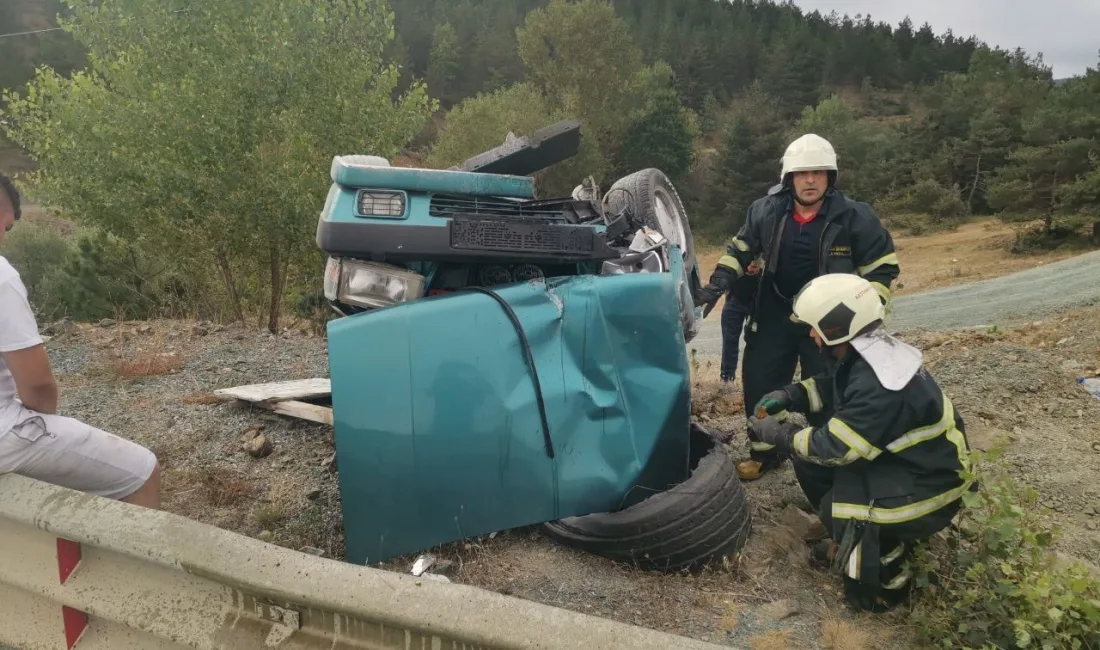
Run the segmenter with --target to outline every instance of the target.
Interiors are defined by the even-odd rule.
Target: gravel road
[[[1077,257],[994,279],[962,284],[912,295],[900,296],[896,299],[890,329],[896,331],[919,329],[954,329],[998,325],[1013,325],[1042,319],[1070,308],[1100,305],[1100,252],[1091,252]],[[689,345],[699,357],[718,357],[721,352],[720,310],[716,309],[704,322],[699,334]]]

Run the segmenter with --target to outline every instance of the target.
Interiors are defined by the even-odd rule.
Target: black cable
[[[546,449],[549,458],[553,459],[555,454],[546,412],[541,386],[528,340],[517,315],[509,304],[495,292],[489,289],[481,287],[467,287],[467,290],[482,293],[491,297],[501,305],[509,317],[520,339],[527,365],[531,375],[535,390],[537,403],[541,420]]]

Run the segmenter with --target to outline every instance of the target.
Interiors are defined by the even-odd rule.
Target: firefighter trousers
[[[912,585],[912,576],[905,564],[913,555],[917,544],[950,525],[961,504],[957,501],[936,511],[912,521],[878,526],[875,543],[878,559],[877,584],[863,584],[846,574],[844,579],[846,596],[850,602],[863,596],[865,601],[874,601],[877,597],[892,605],[904,599]],[[795,474],[801,489],[830,535],[834,537],[834,523],[832,515],[834,469],[795,458],[793,462]],[[861,609],[873,609],[864,603]],[[889,506],[884,499],[883,504]]]
[[[796,366],[800,364],[802,379],[824,373],[828,368],[825,357],[811,337],[809,325],[792,323],[790,304],[771,292],[766,291],[761,295],[756,321],[746,327],[742,369],[744,402],[747,415],[752,415],[751,410],[764,395],[792,383]],[[752,447],[750,457],[769,466],[778,460],[774,452],[762,448],[750,429],[748,435]],[[805,414],[811,426],[819,426],[827,421],[827,414]]]
[[[730,292],[726,297],[721,316],[722,347],[720,372],[722,382],[729,382],[734,380],[738,369],[739,347],[744,323],[750,311],[750,306],[746,305],[735,299]]]

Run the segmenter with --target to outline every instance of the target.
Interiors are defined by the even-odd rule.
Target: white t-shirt
[[[42,343],[35,317],[28,301],[25,287],[17,271],[4,257],[0,256],[0,353],[25,349]],[[0,434],[8,432],[16,422],[21,405],[17,400],[16,384],[2,357],[0,357]]]

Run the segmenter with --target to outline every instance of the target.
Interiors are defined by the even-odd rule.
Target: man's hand
[[[793,401],[793,397],[787,387],[766,393],[754,406],[752,414],[759,418],[769,415],[774,415],[789,408]]]
[[[792,439],[799,426],[790,422],[782,422],[771,416],[761,419],[750,417],[749,424],[759,441],[774,446],[776,454],[782,458],[790,455],[792,448]]]
[[[699,290],[695,300],[695,306],[708,305],[713,305],[724,294],[720,289],[711,285],[708,285]]]
[[[708,305],[704,312],[704,317],[708,314],[720,297],[728,292],[730,284],[734,279],[732,271],[719,265],[711,276],[707,285],[700,289],[695,298],[695,306]]]

